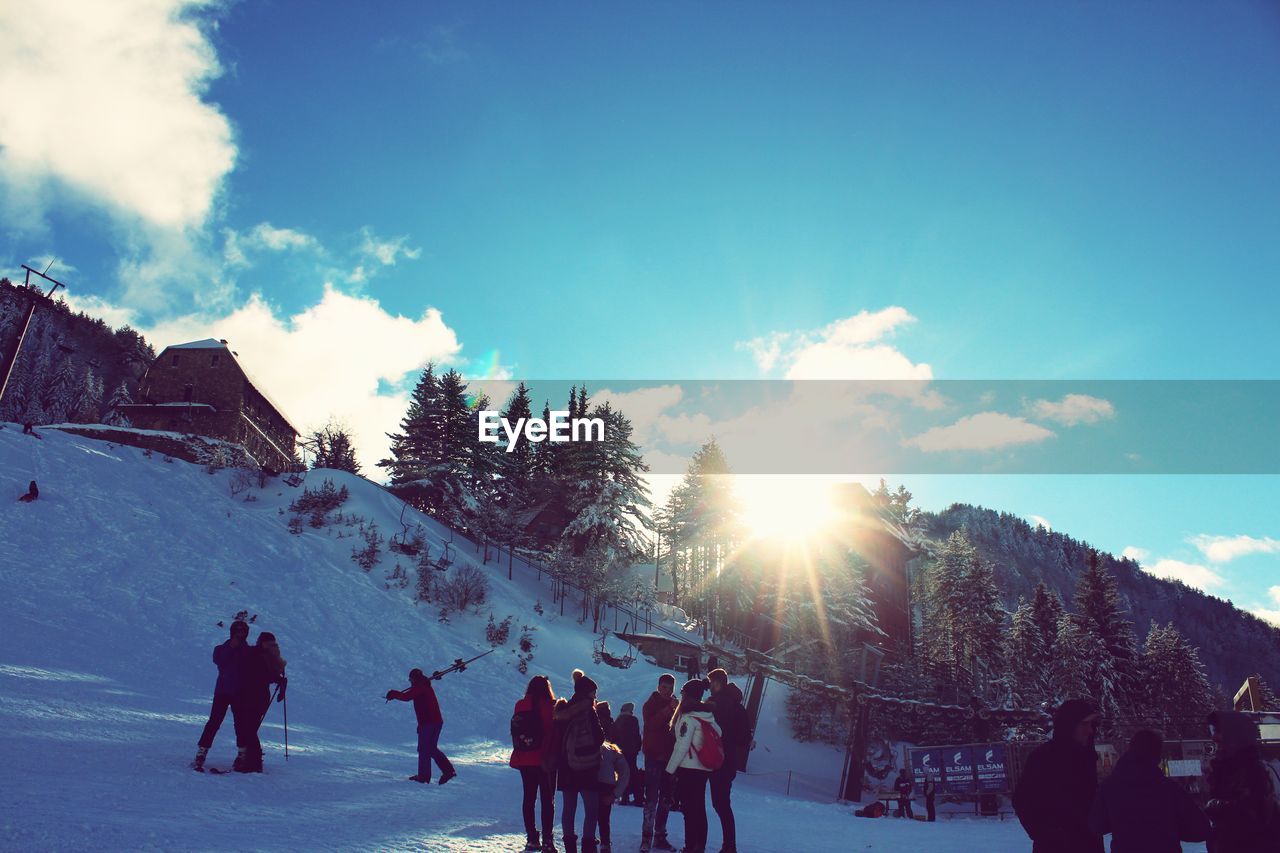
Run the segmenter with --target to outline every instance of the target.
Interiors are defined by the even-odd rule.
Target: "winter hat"
[[[686,700],[696,702],[701,702],[703,695],[707,688],[706,682],[700,679],[691,679],[685,683],[681,689],[681,698],[682,702]]]
[[[1230,757],[1250,747],[1257,746],[1259,739],[1259,731],[1257,725],[1252,718],[1244,713],[1216,711],[1209,716],[1209,724],[1213,727],[1220,742],[1220,756]]]
[[[582,679],[585,675],[584,671],[580,669],[574,669],[571,674],[572,680],[576,688],[577,683]]]
[[[601,701],[596,703],[595,710],[597,717],[606,733],[613,723],[613,719],[610,705],[608,701]]]
[[[620,708],[620,715],[633,715],[635,706],[633,702],[624,702]]]
[[[598,691],[598,687],[595,681],[584,674],[575,680],[573,697],[588,696]]]
[[[1090,717],[1097,717],[1098,709],[1091,701],[1084,699],[1068,699],[1053,713],[1053,731],[1054,737],[1066,737],[1070,736],[1076,725]]]

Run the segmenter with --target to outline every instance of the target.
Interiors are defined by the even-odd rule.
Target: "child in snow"
[[[38,498],[39,492],[36,482],[34,480],[30,482],[27,493],[20,496],[18,500],[21,502],[32,502]]]
[[[611,853],[611,810],[615,800],[624,794],[630,783],[630,768],[629,763],[616,744],[607,740],[602,743],[600,750],[600,761],[598,777],[600,798],[597,817],[600,841],[597,853]],[[596,709],[603,731],[608,732],[612,729],[613,722],[609,702],[597,702]]]

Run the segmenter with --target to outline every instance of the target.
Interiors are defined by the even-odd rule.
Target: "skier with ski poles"
[[[420,783],[430,783],[432,774],[431,764],[433,759],[441,772],[439,782],[442,786],[457,775],[453,766],[438,744],[443,725],[443,717],[431,681],[442,679],[445,674],[464,671],[468,664],[495,651],[491,650],[468,660],[456,659],[453,665],[428,676],[420,669],[416,668],[409,672],[410,687],[405,690],[389,690],[385,695],[385,700],[413,701],[417,723],[418,745],[418,772],[408,779]]]
[[[264,631],[260,634],[247,659],[244,679],[239,696],[231,702],[236,725],[239,754],[232,768],[238,772],[263,772],[263,753],[258,732],[273,700],[281,703],[286,697],[287,681],[284,674],[286,662],[281,656],[278,643],[273,633]],[[271,693],[270,684],[278,685],[275,693]]]

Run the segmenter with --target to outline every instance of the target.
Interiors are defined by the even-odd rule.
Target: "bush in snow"
[[[352,559],[366,572],[370,571],[380,558],[380,547],[384,541],[375,522],[371,522],[367,525],[361,524],[360,532],[365,544],[362,548],[352,548]]]
[[[481,571],[469,564],[461,567],[448,578],[438,584],[437,591],[440,602],[451,611],[462,611],[472,607],[477,607],[485,602],[488,592],[488,579]]]
[[[397,562],[392,572],[386,576],[385,589],[406,589],[409,584],[409,579],[406,572],[402,566]]]
[[[513,616],[509,615],[500,622],[495,622],[492,611],[488,618],[488,622],[486,626],[486,638],[490,645],[494,647],[507,644],[509,637]]]
[[[318,528],[324,525],[327,514],[341,506],[350,497],[347,487],[336,488],[331,480],[326,479],[318,489],[304,489],[304,493],[290,504],[289,510],[300,515],[307,515],[312,527]]]
[[[522,625],[521,630],[521,635],[518,642],[519,652],[517,656],[518,662],[517,666],[518,670],[521,674],[527,674],[529,663],[533,660],[535,644],[532,638],[532,634],[537,628],[526,625]]]

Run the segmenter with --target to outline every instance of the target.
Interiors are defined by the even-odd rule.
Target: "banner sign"
[[[910,754],[911,766],[916,784],[921,786],[926,779],[931,779],[936,783],[941,782],[943,766],[943,751],[939,749],[913,749]]]
[[[1004,744],[998,743],[974,747],[976,755],[977,783],[980,792],[1004,792],[1009,790],[1009,786],[1006,768],[1006,749]]]
[[[946,792],[950,794],[975,794],[974,763],[974,756],[975,748],[970,746],[960,747],[948,747],[943,750],[944,764],[944,784]]]

